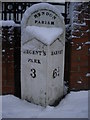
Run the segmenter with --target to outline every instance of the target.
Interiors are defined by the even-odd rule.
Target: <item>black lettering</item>
[[[60,68],[58,67],[59,68],[55,68],[53,71],[53,78],[57,78],[55,77],[59,76]]]
[[[34,54],[37,55],[38,55],[38,51],[34,51]]]
[[[59,50],[61,51],[53,51],[52,50],[51,55],[56,55],[64,53],[63,52],[63,50]]]
[[[36,14],[33,16],[36,18],[39,16]]]
[[[56,16],[53,16],[54,21],[56,18]]]
[[[56,51],[55,55],[59,54],[58,53],[58,51]]]
[[[32,51],[30,50],[28,50],[28,54],[32,54]]]
[[[44,50],[43,52],[43,56],[46,56],[46,52]]]
[[[42,12],[42,15],[46,14],[44,13],[46,12]]]
[[[37,63],[37,59],[34,59],[34,63]]]
[[[42,51],[38,51],[39,55],[41,55]]]
[[[36,63],[41,64],[40,60],[38,59],[34,59],[33,62]]]
[[[49,20],[48,23],[49,24],[50,24]]]
[[[33,60],[32,59],[28,59],[28,62],[33,62]]]
[[[53,51],[52,50],[51,55],[53,55]]]
[[[36,70],[35,69],[31,69],[31,73],[30,74],[32,78],[35,78],[36,76]]]
[[[63,50],[61,50],[61,55],[63,52]]]
[[[46,12],[47,17],[49,14],[49,12]]]
[[[44,24],[44,21],[42,21],[42,24]]]
[[[39,55],[42,56],[40,55],[46,56],[46,51],[42,50],[44,51],[38,51],[30,50],[26,50],[22,52],[25,54],[30,54],[35,55]]]
[[[39,21],[35,20],[35,24],[36,23]]]
[[[28,62],[36,63],[41,64],[41,61],[38,59],[28,59]]]
[[[40,17],[42,15],[39,13],[37,13],[38,17]]]
[[[38,64],[41,64],[40,60],[38,60]]]
[[[54,23],[55,22],[51,21],[51,25],[54,25]]]
[[[42,22],[38,21],[39,24]]]
[[[52,14],[49,14],[50,17],[52,17]]]

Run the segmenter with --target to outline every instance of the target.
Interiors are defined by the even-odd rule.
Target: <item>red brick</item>
[[[72,54],[71,57],[71,63],[75,63],[80,64],[81,63],[82,65],[83,62],[87,62],[89,65],[89,59],[90,57],[87,56],[82,54],[83,55],[76,55]]]
[[[88,82],[83,83],[79,83],[75,82],[77,83],[70,83],[70,90],[88,90],[89,88]]]
[[[85,32],[87,31],[83,32],[82,38],[85,37],[83,38],[88,37],[88,41],[89,40],[90,32]]]
[[[2,63],[2,85],[5,85],[6,83],[7,76],[6,63]]]
[[[81,31],[85,31],[89,29],[90,28],[86,25],[87,26],[81,26],[80,29]]]
[[[85,19],[86,25],[88,25],[90,29],[90,21],[89,19]]]
[[[72,36],[73,35],[78,37],[81,36],[81,32],[80,31],[78,32],[72,32]]]
[[[77,78],[81,77],[79,76],[86,77],[86,73],[88,72],[70,72],[70,76],[71,76],[76,79]]]
[[[12,81],[7,81],[7,85],[12,86],[14,86],[14,82]]]
[[[85,75],[87,74],[86,73],[78,72],[74,72],[72,73],[71,71],[70,80],[70,89],[73,89],[74,88],[78,90],[83,89],[88,89],[88,77],[87,79]],[[79,80],[83,83],[77,83],[78,80],[79,82]]]
[[[77,51],[77,54],[84,55],[88,55],[88,45],[87,47],[86,45],[82,47],[82,49]]]
[[[89,38],[87,37],[83,38],[85,37],[81,38],[72,38],[72,42],[77,43],[87,42]]]
[[[84,61],[88,61],[88,55],[82,55],[81,54],[80,59]]]
[[[84,55],[88,55],[88,46],[87,45],[81,46],[81,49],[79,50],[76,49],[80,46],[78,45],[77,47],[73,47],[72,45],[71,51],[71,55],[79,55],[77,56]]]
[[[90,40],[90,29],[87,33],[88,39],[89,42]]]
[[[14,53],[14,49],[9,50],[11,49],[9,48],[7,48],[6,51],[8,55],[13,55]]]
[[[75,62],[78,61],[78,55],[74,54],[76,55],[71,54],[71,59],[70,57],[71,61]]]
[[[80,71],[83,72],[88,72],[88,65],[87,67],[83,66],[85,67],[81,66],[80,67]]]
[[[81,66],[82,67],[88,67],[88,61],[77,62],[73,62],[72,60],[70,67],[71,65],[70,69],[71,67],[71,72],[73,67],[79,67],[77,68],[79,72]]]
[[[7,80],[12,80],[13,82],[14,78],[14,64],[12,63],[7,63],[7,72],[8,70]]]
[[[14,94],[14,86],[10,86],[6,85],[8,86],[2,87],[2,93],[5,94]]]
[[[70,60],[71,58],[71,63],[75,63],[76,62],[78,64],[83,61],[84,62],[88,62],[89,65],[89,59],[90,57],[83,55],[76,55],[72,54]]]
[[[75,67],[71,66],[70,71],[76,71],[74,72],[78,71],[78,66],[73,66]]]

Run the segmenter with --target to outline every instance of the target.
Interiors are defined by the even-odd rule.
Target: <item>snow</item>
[[[81,46],[77,46],[79,47],[75,50],[81,50],[83,48]]]
[[[80,36],[77,37],[77,36],[72,35],[71,38],[80,38]]]
[[[27,31],[25,32],[29,33],[28,36],[29,34],[29,39],[31,39],[35,38],[39,40],[45,44],[48,44],[49,45],[55,40],[63,33],[63,29],[61,28],[48,28],[44,27],[32,26],[27,26],[25,30]]]
[[[19,27],[20,25],[21,24],[17,24],[12,20],[0,20],[0,27],[4,26],[2,27],[9,26],[7,27],[14,26]]]
[[[2,52],[5,52],[5,49],[3,49]]]
[[[86,77],[90,77],[90,73],[88,73],[87,72]]]
[[[71,92],[60,102],[58,106],[54,107],[55,106],[47,106],[46,108],[41,106],[30,103],[24,100],[19,99],[12,95],[8,95],[2,96],[2,103],[3,109],[2,114],[3,118],[88,118],[88,91],[80,91],[78,92]]]
[[[73,42],[69,42],[73,45],[75,43]]]
[[[84,26],[86,26],[86,23],[73,23],[73,25]],[[74,17],[74,19],[75,19],[75,18]]]
[[[84,43],[87,45],[89,45],[90,43],[90,41]]]
[[[89,28],[86,32],[86,33],[90,32],[90,30]]]
[[[81,84],[83,82],[79,80],[79,81],[76,82],[79,84]]]
[[[0,95],[0,120],[1,120],[2,116],[2,97]]]
[[[0,27],[5,26],[14,26],[15,24],[16,23],[12,20],[7,20],[5,21],[1,20],[0,23]]]

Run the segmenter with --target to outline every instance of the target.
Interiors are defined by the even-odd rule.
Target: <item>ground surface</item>
[[[79,92],[70,92],[70,94],[69,94],[60,102],[58,106],[54,107],[47,106],[46,108],[42,107],[38,105],[35,105],[24,100],[19,99],[12,95],[6,95],[2,97],[2,105],[3,115],[2,113],[3,118],[88,118],[88,91],[81,91]],[[1,95],[0,97],[1,99]]]

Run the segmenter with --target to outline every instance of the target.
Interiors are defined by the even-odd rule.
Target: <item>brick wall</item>
[[[70,89],[73,90],[78,90],[82,89],[80,90],[88,89],[89,87],[88,81],[90,78],[90,77],[85,76],[87,75],[85,74],[90,73],[90,67],[89,63],[90,59],[90,44],[86,44],[86,42],[90,41],[90,13],[89,15],[90,11],[90,2],[86,3],[75,3],[72,5],[73,9],[73,11],[72,18],[70,18],[71,20],[71,41],[72,39],[71,46],[71,53],[70,62],[71,60],[70,67]],[[72,19],[73,17],[73,21]]]
[[[2,30],[2,93],[4,94],[8,94],[6,93],[10,94],[14,94],[14,28],[12,27],[3,27]]]
[[[6,27],[2,27],[2,94],[13,94],[19,97],[21,96],[21,90],[20,86],[21,88],[20,79],[20,51],[21,47],[20,49],[21,37],[21,27],[17,26],[19,27],[14,26],[16,27],[12,26],[8,26]]]

